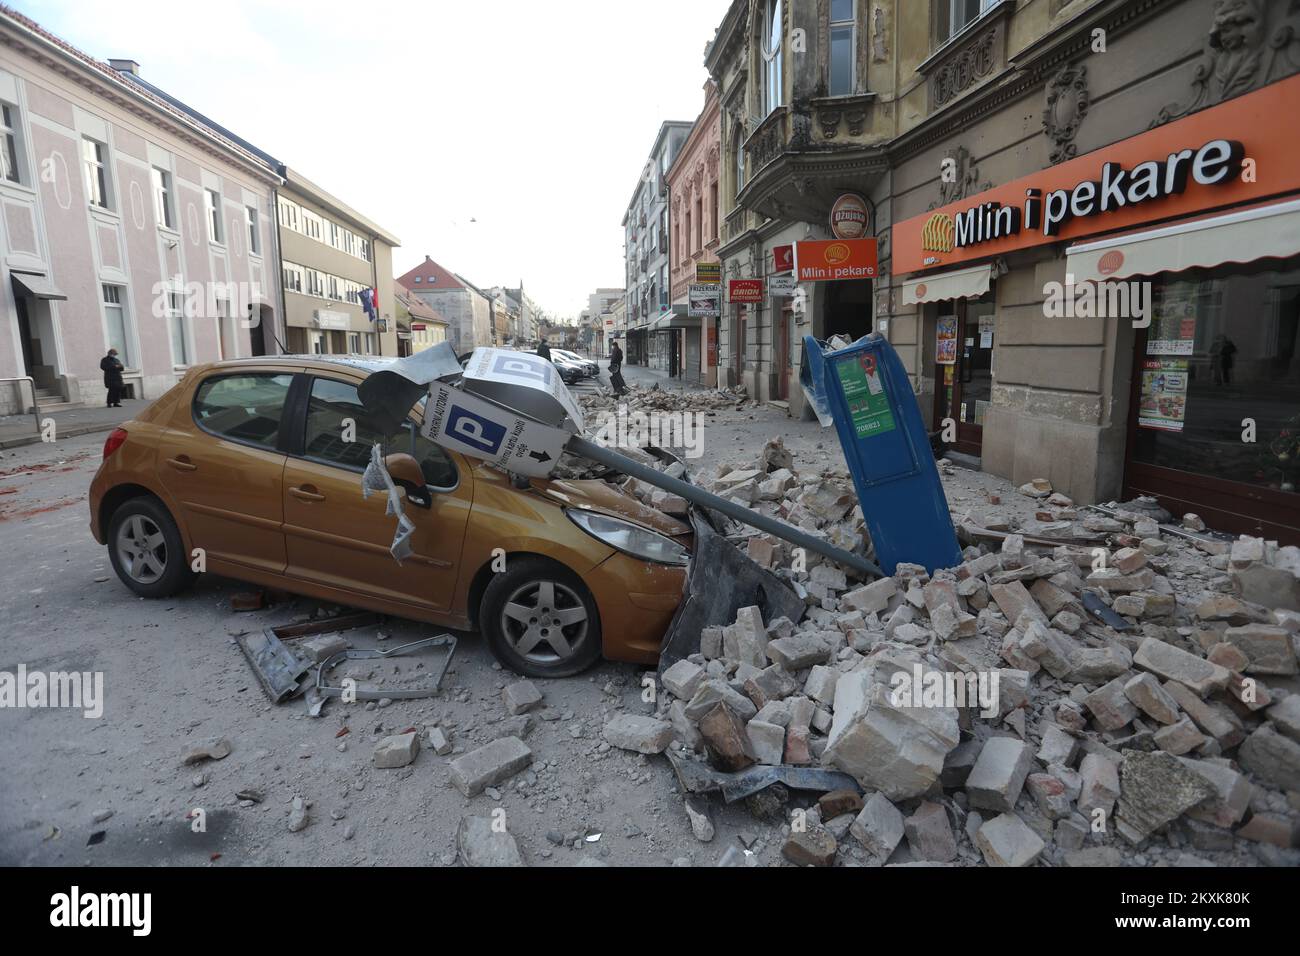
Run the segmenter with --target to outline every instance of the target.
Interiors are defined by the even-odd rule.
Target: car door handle
[[[179,471],[190,472],[197,470],[197,466],[190,461],[189,456],[182,455],[175,458],[171,458],[167,459],[167,463]]]
[[[325,500],[325,495],[318,493],[312,485],[290,487],[289,491],[292,495],[301,500],[314,502]]]

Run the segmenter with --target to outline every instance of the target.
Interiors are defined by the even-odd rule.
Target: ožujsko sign
[[[1019,249],[1124,228],[1300,190],[1300,154],[1294,148],[1292,127],[1278,121],[1300,97],[1300,79],[1298,75],[1115,144],[893,226],[893,269],[898,275],[990,257]]]
[[[802,241],[795,243],[794,265],[797,281],[830,281],[873,278],[877,276],[877,239]]]

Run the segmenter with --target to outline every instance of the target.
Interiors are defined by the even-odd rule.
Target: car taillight
[[[102,456],[104,460],[110,457],[125,441],[128,435],[125,429],[118,427],[113,430],[107,438],[103,447],[103,452]]]

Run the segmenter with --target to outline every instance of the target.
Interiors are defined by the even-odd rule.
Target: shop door
[[[746,306],[738,306],[736,325],[737,338],[734,344],[735,366],[735,385],[743,383],[744,357],[746,345],[747,327]]]
[[[936,327],[935,379],[936,383],[935,428],[942,430],[946,419],[953,419],[956,425],[956,439],[949,445],[956,451],[978,457],[982,454],[982,428],[985,414],[991,400],[995,307],[991,295],[979,300],[960,300],[940,303]]]
[[[777,399],[784,401],[789,400],[790,348],[790,325],[793,313],[792,308],[787,306],[780,311],[777,323],[776,335],[777,387]]]

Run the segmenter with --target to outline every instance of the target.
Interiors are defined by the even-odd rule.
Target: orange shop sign
[[[830,281],[872,278],[877,276],[877,242],[875,238],[843,240],[801,241],[795,243],[795,273],[799,282],[812,281]]]
[[[764,279],[733,279],[728,281],[728,301],[732,303],[762,303],[764,296]]]
[[[1300,76],[1295,76],[1006,184],[898,223],[893,228],[893,269],[898,275],[983,259],[1017,250],[1199,213],[1300,190],[1300,151],[1296,150],[1294,126],[1277,118],[1291,114],[1300,98]]]

